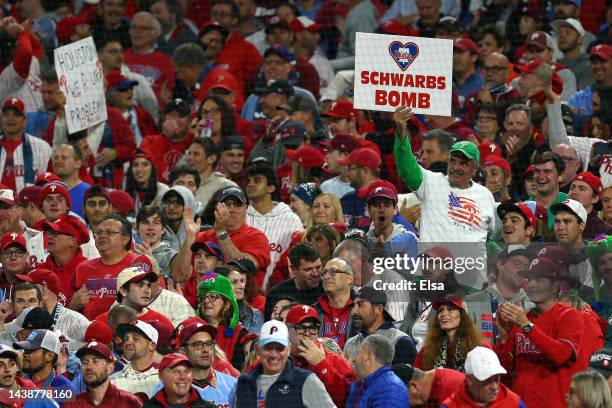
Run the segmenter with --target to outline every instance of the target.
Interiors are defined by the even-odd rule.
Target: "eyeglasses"
[[[308,331],[309,334],[314,335],[318,334],[320,327],[320,325],[294,325],[293,328],[296,332],[296,333],[300,335],[304,335]]]
[[[48,230],[47,233],[48,236],[53,237],[57,237],[61,235],[71,236],[69,234],[65,234],[52,230]]]
[[[207,341],[195,341],[188,343],[186,343],[186,346],[191,347],[197,350],[201,350],[202,349],[206,351],[209,351],[213,349],[216,343],[215,341],[209,340]]]
[[[489,66],[483,65],[481,68],[482,71],[491,71],[494,73],[499,73],[507,70],[507,67],[505,66]]]
[[[319,273],[319,277],[322,278],[326,275],[328,274],[333,278],[338,274],[344,274],[351,275],[349,272],[334,268],[330,268],[328,269],[324,269]]]
[[[206,301],[212,303],[219,299],[223,299],[221,298],[223,297],[217,294],[206,294],[202,299],[202,301]]]
[[[95,230],[94,235],[95,237],[104,236],[110,236],[122,234],[122,232],[121,231],[107,230],[100,229],[96,231]]]
[[[27,251],[20,249],[17,249],[13,250],[2,251],[2,256],[4,256],[8,258],[19,257],[24,256],[27,252]]]

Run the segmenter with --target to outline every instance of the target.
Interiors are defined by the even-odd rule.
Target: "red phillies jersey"
[[[102,262],[101,257],[81,263],[75,270],[75,279],[73,287],[73,292],[85,285],[89,291],[90,297],[89,301],[81,312],[86,317],[91,321],[101,314],[109,310],[111,306],[116,300],[117,288],[117,275],[124,269],[131,266],[134,262],[138,260],[139,256],[130,251],[122,260],[115,264],[111,265],[107,265]]]
[[[255,277],[257,286],[261,288],[266,271],[266,269],[270,263],[270,250],[269,242],[265,235],[259,229],[248,226],[245,221],[239,229],[230,233],[229,237],[238,250],[248,254],[254,258],[257,262],[259,267]],[[197,242],[210,241],[220,245],[217,239],[214,228],[206,231],[199,233],[196,239]]]
[[[151,153],[157,173],[158,180],[167,184],[170,172],[175,165],[181,159],[185,152],[191,144],[194,137],[190,132],[185,140],[178,142],[173,142],[163,135],[159,134],[155,135],[149,135],[144,137],[142,142],[140,148]]]
[[[562,407],[566,405],[566,395],[569,390],[572,375],[581,370],[577,359],[579,347],[582,341],[585,329],[584,318],[581,312],[558,302],[554,307],[542,315],[538,316],[531,311],[527,314],[528,319],[535,325],[529,334],[524,334],[522,328],[514,327],[509,334],[509,339],[506,343],[497,342],[495,349],[502,364],[512,377],[512,384],[510,388],[520,396],[528,407]]]

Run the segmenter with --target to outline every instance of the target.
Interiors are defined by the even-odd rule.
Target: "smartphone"
[[[607,143],[603,142],[599,142],[601,143],[596,143],[594,147],[594,155],[611,155],[612,153],[612,143],[608,142]]]

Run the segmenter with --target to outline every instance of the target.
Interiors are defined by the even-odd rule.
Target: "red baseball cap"
[[[528,177],[530,175],[534,174],[535,170],[535,167],[532,165],[531,165],[527,167],[523,174],[524,177]]]
[[[217,70],[212,70],[207,76],[205,82],[210,82],[209,89],[222,88],[232,92],[236,94],[239,87],[238,81],[234,75],[228,71],[219,69]]]
[[[319,144],[331,150],[337,150],[343,152],[350,153],[355,150],[362,146],[359,140],[354,136],[350,134],[346,133],[338,133],[330,140],[320,141]]]
[[[61,44],[70,42],[70,37],[74,34],[77,26],[83,24],[89,24],[88,18],[83,15],[71,15],[63,17],[57,24],[56,29],[56,37]]]
[[[189,359],[185,355],[178,353],[173,353],[169,354],[165,354],[159,365],[158,370],[160,374],[166,369],[170,368],[170,369],[175,367],[179,365],[184,365],[191,368],[193,365]]]
[[[0,251],[2,251],[8,247],[12,245],[17,245],[21,247],[27,251],[26,241],[23,235],[14,232],[6,233],[0,237]]]
[[[213,340],[216,338],[217,333],[217,329],[209,324],[205,321],[199,318],[192,318],[184,321],[177,327],[175,336],[178,341],[178,346],[183,345],[190,337],[199,332],[206,332],[210,335]]]
[[[79,245],[89,242],[90,238],[88,230],[84,223],[75,216],[68,214],[62,214],[53,222],[45,221],[42,225],[43,231],[52,230],[60,234],[68,235],[74,237],[77,241]]]
[[[606,61],[610,60],[612,57],[612,46],[607,44],[599,44],[591,48],[590,53],[590,57],[596,56],[601,58],[605,60]]]
[[[586,171],[587,172],[582,172],[576,175],[576,176],[572,182],[577,181],[581,181],[589,185],[597,195],[600,195],[603,189],[603,186],[600,178],[594,175],[593,173]]]
[[[114,209],[120,214],[125,217],[127,216],[135,210],[135,203],[133,198],[126,192],[122,190],[111,190],[108,194],[110,198],[110,202]]]
[[[537,256],[539,258],[545,258],[555,263],[560,270],[562,274],[567,273],[572,263],[566,248],[560,245],[551,245],[543,247],[538,253]]]
[[[45,172],[37,175],[35,182],[36,185],[42,185],[56,181],[58,182],[62,182],[62,179],[54,173],[52,172]]]
[[[554,44],[552,38],[546,33],[542,31],[537,31],[532,33],[526,41],[524,46],[535,46],[543,50],[547,48],[554,49]]]
[[[115,359],[113,354],[109,347],[105,344],[100,341],[91,341],[86,345],[81,348],[76,352],[76,356],[80,359],[89,354],[93,354],[101,357],[105,359],[110,362],[113,362]]]
[[[108,88],[115,88],[118,90],[123,91],[128,89],[136,85],[138,85],[138,81],[131,80],[123,75],[121,73],[119,70],[113,70],[108,73],[106,77],[107,85]]]
[[[511,201],[505,201],[498,206],[496,211],[498,215],[502,220],[506,213],[517,213],[521,215],[526,219],[527,225],[535,227],[537,224],[537,220],[535,215],[530,208],[530,207],[523,203],[515,203]]]
[[[450,304],[455,306],[460,309],[462,309],[467,312],[467,306],[460,296],[456,294],[449,294],[444,297],[433,302],[432,303],[432,307],[434,310],[439,308],[440,306]]]
[[[112,332],[109,326],[105,323],[98,320],[93,320],[89,325],[86,330],[84,338],[84,341],[88,342],[95,341],[99,341],[105,344],[110,344],[112,341]]]
[[[289,24],[290,30],[294,33],[299,33],[305,30],[311,32],[315,32],[319,31],[322,27],[321,25],[315,22],[309,18],[305,16],[300,16],[293,19]]]
[[[14,190],[13,190],[7,186],[0,184],[0,201],[13,207],[16,203],[15,198],[15,194]]]
[[[317,168],[323,167],[325,161],[324,156],[319,150],[314,148],[310,146],[304,146],[296,150],[294,149],[287,149],[285,152],[286,156],[291,160],[296,161],[303,167],[306,169]]]
[[[393,190],[396,195],[397,193],[397,189],[395,185],[388,181],[380,179],[374,181],[367,187],[360,188],[357,192],[358,197],[364,200],[368,197],[369,193],[374,189],[378,187],[385,187]]]
[[[345,99],[340,99],[342,100],[337,100],[331,105],[329,110],[325,113],[321,113],[321,117],[343,118],[348,119],[353,118],[357,118],[357,111],[354,109],[352,101]]]
[[[512,172],[510,166],[506,160],[502,157],[495,155],[491,155],[487,157],[487,159],[482,163],[482,167],[496,166],[501,168],[505,173],[509,175],[513,173]]]
[[[479,49],[475,42],[469,38],[467,38],[461,37],[463,38],[458,38],[454,40],[453,47],[462,51],[469,51],[475,54],[479,54]]]
[[[485,161],[490,154],[491,155],[502,157],[502,153],[501,149],[498,145],[490,141],[486,141],[478,144],[478,148],[480,152],[481,161]]]
[[[158,340],[157,345],[166,348],[170,348],[172,341],[172,337],[174,328],[168,323],[164,321],[160,320],[149,320],[148,323],[155,328],[158,332]]]
[[[18,98],[13,97],[5,100],[2,106],[2,113],[6,110],[11,109],[16,111],[23,116],[25,115],[25,106],[23,101]]]
[[[291,325],[297,325],[308,319],[315,319],[319,324],[320,321],[317,310],[310,306],[302,304],[292,307],[287,314],[285,320],[286,324]]]
[[[18,197],[18,201],[19,205],[24,206],[31,202],[32,202],[38,206],[40,206],[40,194],[42,190],[41,186],[34,185],[32,186],[24,187],[19,193]],[[0,191],[0,198],[1,196],[1,189]]]
[[[379,25],[377,31],[386,34],[395,35],[410,36],[414,34],[414,32],[411,25],[403,24],[399,19],[392,19],[394,20],[389,20]]]
[[[366,199],[366,203],[376,198],[385,198],[391,200],[395,204],[397,204],[398,198],[396,193],[393,189],[386,187],[381,186],[371,189]]]
[[[149,162],[153,162],[152,157],[154,156],[148,150],[140,148],[138,148],[135,153],[132,157],[130,161],[141,158],[144,159],[148,160]]]
[[[35,268],[26,275],[15,275],[18,279],[36,284],[47,287],[50,291],[59,297],[63,297],[61,290],[60,283],[59,279],[56,273],[48,269],[42,268]]]
[[[54,181],[49,183],[44,186],[40,193],[39,202],[42,203],[48,195],[53,194],[59,194],[64,197],[67,203],[68,208],[70,208],[72,203],[71,204],[71,199],[70,194],[66,186],[63,182],[58,182]]]
[[[373,150],[368,148],[359,148],[350,153],[347,157],[338,159],[337,163],[343,166],[349,166],[355,164],[374,170],[379,168],[381,164],[381,159],[380,155]]]

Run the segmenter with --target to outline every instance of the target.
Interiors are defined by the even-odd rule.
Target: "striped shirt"
[[[271,261],[267,268],[264,280],[263,289],[266,290],[268,286],[268,282],[274,268],[282,253],[286,251],[291,241],[292,234],[297,231],[303,231],[303,226],[301,220],[284,202],[276,203],[274,208],[266,214],[261,214],[250,204],[247,210],[247,217],[246,221],[249,226],[256,228],[262,231],[268,239],[270,246],[270,255]]]

